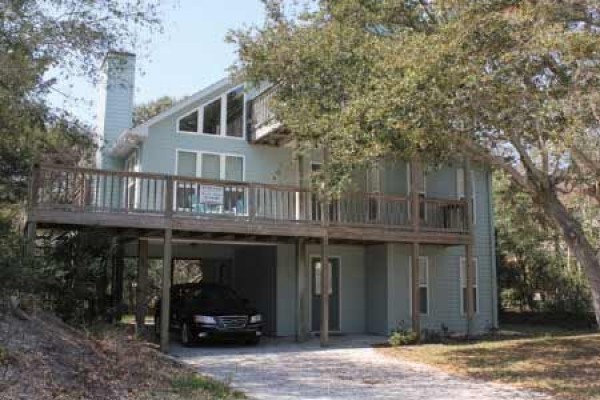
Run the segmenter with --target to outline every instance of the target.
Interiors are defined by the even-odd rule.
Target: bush
[[[399,326],[394,330],[392,332],[388,340],[389,344],[394,347],[401,346],[416,344],[418,340],[416,332],[411,329],[406,328],[403,322],[400,322]]]

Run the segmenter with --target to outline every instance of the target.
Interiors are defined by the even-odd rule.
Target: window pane
[[[235,156],[226,156],[225,161],[226,166],[225,167],[225,179],[230,180],[239,181],[243,181],[243,158]]]
[[[423,314],[427,314],[428,312],[428,289],[425,287],[421,287],[419,293],[420,313]]]
[[[208,134],[220,135],[221,113],[221,101],[222,100],[218,99],[213,102],[205,106],[203,110],[203,133]]]
[[[189,176],[196,176],[197,169],[196,167],[197,157],[196,153],[188,152],[178,152],[177,173],[178,175]]]
[[[244,122],[243,118],[244,96],[243,88],[241,87],[227,94],[227,130],[226,132],[227,136],[242,137],[243,133],[243,126]]]
[[[197,132],[198,130],[198,111],[194,111],[194,112],[184,117],[179,120],[179,131],[190,132]]]
[[[220,172],[220,156],[213,154],[202,154],[202,166],[201,177],[209,179],[214,179],[216,180],[221,179]]]
[[[428,263],[426,258],[420,256],[419,261],[419,285],[422,286],[427,286],[428,284]]]

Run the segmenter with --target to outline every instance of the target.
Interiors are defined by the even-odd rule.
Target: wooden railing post
[[[168,175],[170,176],[166,176],[165,183],[165,203],[164,201],[165,206],[164,213],[165,217],[170,218],[172,217],[174,209],[174,185],[173,176]]]
[[[414,232],[420,232],[420,207],[419,190],[420,182],[419,184],[421,164],[417,159],[413,159],[410,164],[410,190],[411,212],[411,219],[412,225]]]
[[[250,221],[254,221],[256,217],[257,208],[256,205],[257,187],[253,184],[249,184],[248,189],[248,216]]]

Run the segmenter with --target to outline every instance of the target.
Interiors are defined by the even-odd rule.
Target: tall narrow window
[[[198,111],[195,111],[179,119],[178,126],[179,131],[183,132],[198,133]]]
[[[231,156],[227,155],[225,158],[225,179],[235,181],[243,181],[243,158],[238,156]]]
[[[467,312],[467,299],[466,268],[466,258],[462,257],[460,259],[460,270],[461,292],[461,297],[462,311],[465,315]],[[472,290],[473,292],[474,312],[477,313],[479,301],[478,296],[478,282],[479,278],[478,273],[478,262],[477,258],[473,258],[472,269],[473,282],[473,286]]]
[[[212,179],[217,180],[222,179],[221,174],[220,155],[216,154],[202,153],[201,172],[201,178]]]
[[[176,206],[178,210],[185,211],[191,211],[195,202],[196,188],[192,183],[186,182],[178,182],[176,189]],[[197,153],[181,151],[177,155],[177,175],[195,177],[197,174]]]
[[[419,314],[423,315],[427,315],[429,312],[429,258],[426,256],[419,256],[419,275],[418,279],[419,301]],[[413,301],[412,288],[412,257],[409,257],[409,269],[410,278],[409,287],[411,303]],[[412,305],[410,308],[412,314]]]
[[[177,157],[177,173],[178,175],[195,177],[197,173],[197,154],[194,152],[179,151]]]
[[[420,314],[425,314],[425,315],[429,313],[429,295],[428,291],[429,287],[429,260],[427,256],[419,257],[419,309]]]
[[[243,87],[240,87],[227,94],[226,102],[227,106],[226,116],[227,124],[226,135],[234,137],[242,137],[244,128],[244,96]]]
[[[220,98],[203,107],[203,114],[202,133],[206,134],[219,135],[221,134],[221,100]]]

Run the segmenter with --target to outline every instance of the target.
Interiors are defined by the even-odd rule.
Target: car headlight
[[[250,324],[252,324],[262,322],[262,315],[260,314],[256,314],[250,317]]]
[[[209,324],[214,325],[216,324],[216,320],[215,318],[211,316],[195,315],[193,318],[194,322],[201,324]]]

